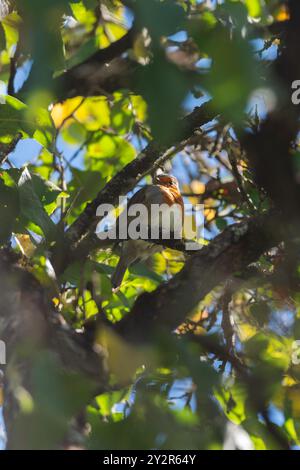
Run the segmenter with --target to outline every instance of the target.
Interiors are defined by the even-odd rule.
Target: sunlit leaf
[[[20,201],[20,209],[21,215],[41,228],[46,238],[50,241],[54,240],[56,236],[56,226],[46,212],[35,190],[32,180],[31,176],[27,169],[24,169],[22,173],[18,182],[18,190]]]

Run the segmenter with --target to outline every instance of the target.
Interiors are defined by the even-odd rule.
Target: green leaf
[[[174,65],[170,63],[158,52],[152,63],[142,68],[137,75],[137,89],[147,102],[149,121],[154,138],[163,143],[171,141],[178,131],[178,120],[180,113],[180,108],[183,101],[189,90],[190,85],[181,71]]]
[[[42,204],[46,208],[50,205],[57,200],[57,197],[62,194],[62,190],[56,185],[51,181],[45,179],[38,174],[33,173],[35,166],[30,173],[32,184],[35,192]],[[17,185],[20,178],[23,170],[13,168],[13,169],[6,170],[3,174],[3,177],[9,178]]]
[[[5,32],[1,21],[0,23],[0,49],[1,51],[6,49],[6,41]]]
[[[216,225],[218,229],[218,230],[222,231],[226,228],[228,224],[225,218],[221,217],[218,217],[215,221]]]
[[[100,137],[95,139],[95,142],[91,143],[88,147],[88,157],[91,157],[99,159],[106,158],[114,159],[123,164],[124,165],[128,163],[135,157],[136,152],[135,148],[131,144],[121,137],[117,136],[113,136],[108,134],[104,134]]]
[[[9,186],[5,184],[2,173],[0,180],[0,238],[1,243],[8,241],[14,228],[15,223],[20,211],[18,194],[16,186]]]
[[[76,121],[73,121],[69,126],[65,126],[62,131],[61,134],[66,143],[73,145],[79,145],[86,140],[87,132],[83,124],[80,123]]]
[[[30,222],[35,224],[42,229],[47,241],[51,241],[55,240],[56,236],[57,230],[56,226],[46,212],[35,190],[34,184],[31,176],[27,168],[23,170],[23,171],[18,182],[18,186],[20,201],[20,209],[22,216],[26,218]]]
[[[83,203],[93,199],[104,185],[104,181],[100,172],[87,170],[85,171],[74,168],[72,168],[73,179],[71,181],[69,185],[70,197],[71,202],[76,196],[76,200],[73,204],[73,207],[77,207]]]
[[[252,91],[259,86],[259,77],[258,64],[255,62],[251,48],[247,41],[237,36],[232,39],[226,29],[220,27],[210,32],[198,36],[199,45],[208,55],[213,60],[211,71],[204,78],[203,83],[207,90],[212,96],[217,104],[217,111],[225,114],[227,118],[238,124],[243,118],[248,99]]]
[[[26,105],[17,99],[11,96],[7,95],[8,96],[1,96],[0,105],[0,140],[4,142],[10,141],[19,131],[26,137],[30,135],[34,132],[35,127],[35,123],[27,122],[24,116],[24,112],[26,109]]]
[[[85,26],[88,32],[89,31],[93,28],[93,26],[96,20],[96,17],[94,11],[85,5],[85,2],[81,1],[75,3],[73,2],[69,5],[71,5],[72,12],[76,20],[81,23],[85,25]]]
[[[158,284],[162,282],[163,281],[163,277],[151,270],[147,268],[144,264],[140,263],[136,265],[131,267],[130,268],[130,273],[131,273],[136,276],[143,277],[144,277],[153,281]]]
[[[90,97],[86,98],[79,108],[75,113],[76,120],[80,122],[89,131],[96,131],[100,129],[107,128],[110,126],[110,110],[107,98],[101,97]]]
[[[11,47],[15,45],[16,45],[17,41],[18,41],[19,33],[18,34],[20,23],[21,23],[21,19],[17,12],[14,11],[4,18],[2,22],[3,28],[5,32],[6,42],[6,47],[10,52]]]
[[[27,27],[30,32],[27,36],[27,41],[24,43],[26,55],[30,54],[33,61],[33,65],[28,79],[26,85],[27,90],[45,90],[50,91],[53,83],[53,71],[64,68],[64,52],[61,32],[62,16],[70,13],[68,0],[44,0],[41,2],[38,0],[27,0],[26,2],[18,0],[18,9]]]
[[[23,389],[18,398],[21,410],[16,419],[14,425],[14,436],[11,444],[14,449],[20,448],[25,449],[55,449],[59,448],[68,431],[71,419],[83,410],[95,392],[96,387],[94,383],[83,376],[71,371],[67,371],[61,367],[54,355],[44,351],[41,351],[33,357],[32,364],[32,370],[31,383],[32,391],[31,395]],[[32,402],[32,406],[26,406],[26,401]]]
[[[66,61],[66,69],[69,69],[81,63],[89,57],[95,52],[99,49],[96,38],[92,37],[86,41],[82,44],[80,46],[72,56],[67,60]]]
[[[122,390],[118,391],[116,391],[108,393],[105,393],[96,397],[96,401],[98,405],[100,408],[101,415],[105,417],[113,417],[114,413],[113,412],[113,406],[123,401],[123,404],[125,404],[125,401],[128,397],[128,391],[127,393]]]
[[[152,36],[158,39],[161,35],[168,36],[183,28],[185,17],[185,13],[182,7],[172,0],[165,0],[162,2],[159,0],[136,0],[134,3],[136,4],[135,9],[138,24],[142,27],[147,27],[147,28]]]
[[[38,107],[34,107],[30,108],[16,98],[8,95],[4,96],[0,96],[0,141],[5,142],[10,142],[17,133],[21,133],[24,138],[29,137],[33,137],[43,145],[47,147],[51,144],[53,137],[53,128],[48,111]]]
[[[113,127],[119,135],[126,134],[130,132],[134,123],[134,117],[131,110],[129,106],[128,100],[124,100],[120,99],[115,102],[112,108],[111,113],[111,119]]]

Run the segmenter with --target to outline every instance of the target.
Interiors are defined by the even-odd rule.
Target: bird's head
[[[154,183],[156,184],[170,188],[175,188],[178,190],[179,190],[179,186],[177,178],[171,175],[165,174],[158,174],[154,179]]]

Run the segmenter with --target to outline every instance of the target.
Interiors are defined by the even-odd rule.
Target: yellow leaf
[[[31,395],[24,387],[20,386],[17,386],[15,390],[15,395],[18,401],[21,411],[25,414],[29,414],[33,412],[34,408],[34,403],[33,399]]]
[[[258,0],[246,0],[246,4],[248,9],[249,15],[253,17],[257,17],[260,16],[261,12],[261,8],[260,1]]]
[[[204,194],[205,192],[206,187],[204,183],[203,183],[199,181],[195,180],[191,182],[191,188],[193,193],[199,195]]]
[[[296,385],[297,383],[295,379],[288,375],[286,376],[285,376],[282,383],[283,387],[290,387]]]
[[[136,118],[139,122],[143,122],[146,120],[147,114],[147,105],[145,101],[141,96],[137,95],[133,95],[131,98],[131,101],[134,109],[134,113]]]
[[[133,49],[134,55],[137,60],[141,62],[148,60],[149,52],[145,44],[145,38],[143,34],[139,34],[141,35],[137,36],[134,42]]]
[[[290,14],[288,9],[287,6],[283,5],[282,5],[279,10],[276,16],[276,20],[280,22],[289,20],[290,18]]]
[[[55,297],[52,299],[52,301],[55,307],[59,307],[58,306],[60,303],[59,299]]]
[[[96,36],[98,45],[100,49],[103,49],[109,46],[110,44],[110,42],[106,34],[102,25],[101,25],[97,27],[96,32]]]
[[[285,428],[292,439],[296,442],[298,441],[298,437],[297,432],[295,426],[294,420],[291,418],[289,418],[285,423]]]
[[[111,40],[115,41],[123,37],[126,32],[126,30],[124,27],[114,23],[106,23],[106,32]]]
[[[76,98],[69,99],[65,101],[62,103],[58,103],[54,105],[51,111],[51,116],[53,121],[56,128],[59,128],[67,118],[72,116],[73,112],[75,111],[82,101],[84,99],[81,97],[74,97]]]

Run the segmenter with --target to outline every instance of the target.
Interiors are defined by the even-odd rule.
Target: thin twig
[[[243,180],[240,173],[238,169],[237,162],[235,156],[232,151],[229,148],[227,151],[229,160],[232,168],[232,172],[235,178],[237,183],[238,189],[243,199],[247,205],[251,213],[256,213],[257,209],[250,199],[244,187]]]

